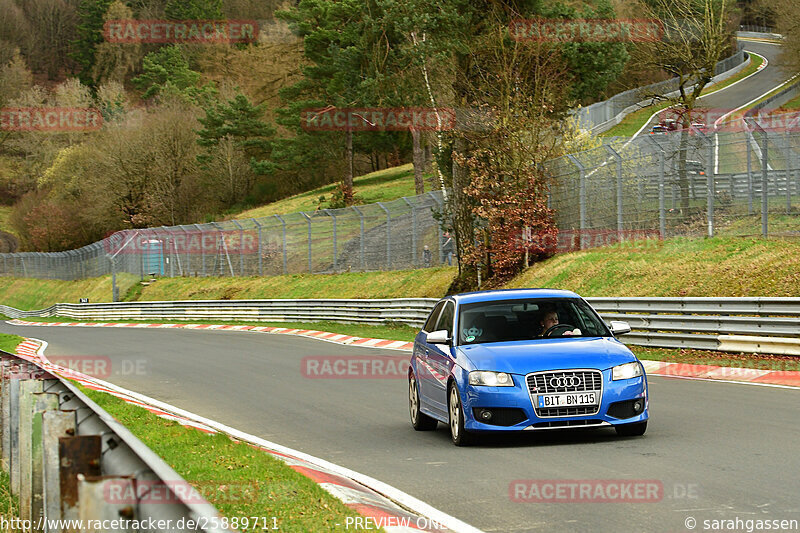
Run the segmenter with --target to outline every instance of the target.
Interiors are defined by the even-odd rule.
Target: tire
[[[475,435],[466,431],[464,427],[464,416],[462,403],[461,403],[457,387],[454,382],[451,382],[448,388],[448,424],[452,442],[457,446],[467,446],[473,443],[475,439]]]
[[[417,431],[430,431],[436,429],[438,424],[437,420],[430,417],[420,411],[420,402],[416,379],[412,371],[409,377],[409,408],[412,427]]]
[[[627,437],[638,436],[642,436],[645,432],[647,428],[647,421],[640,422],[620,425],[615,426],[615,429],[618,435]]]

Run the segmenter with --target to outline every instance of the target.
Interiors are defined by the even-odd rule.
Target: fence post
[[[584,245],[587,213],[586,212],[586,177],[585,168],[581,162],[573,155],[569,153],[568,157],[579,170],[579,218],[580,230],[579,249],[584,249]]]
[[[381,202],[377,202],[378,206],[382,208],[386,214],[386,266],[387,270],[391,270],[391,215],[389,211]]]
[[[201,256],[201,276],[205,277],[206,273],[205,266],[205,245],[206,247],[204,236],[204,232],[202,227],[198,224],[193,224],[198,230],[199,232]]]
[[[623,211],[623,193],[622,170],[622,156],[610,145],[605,145],[606,149],[612,154],[616,161],[616,193],[617,229],[620,234],[624,231]]]
[[[437,224],[437,246],[439,259],[438,264],[442,264],[444,261],[444,254],[442,248],[442,244],[443,234],[441,224]],[[436,207],[440,207],[442,204],[433,192],[432,190],[428,193],[433,200],[436,205]]]
[[[410,207],[412,216],[412,265],[417,267],[417,221],[416,210],[415,205],[410,202],[406,197],[402,197],[405,203]]]
[[[240,277],[244,277],[244,248],[243,244],[244,240],[244,229],[238,221],[234,219],[232,221],[236,226],[239,230],[240,238],[239,245],[240,253],[239,251],[240,261]]]
[[[785,168],[786,198],[786,214],[791,215],[791,188],[790,184],[791,166],[791,151],[789,134],[787,130],[784,134],[785,142]]]
[[[257,229],[258,243],[257,254],[258,252],[258,272],[259,276],[263,276],[263,262],[262,258],[263,254],[262,251],[262,227],[258,220],[254,218],[250,218],[253,222]]]
[[[282,251],[283,269],[283,273],[286,274],[288,273],[287,262],[287,244],[286,223],[284,219],[279,215],[276,214],[275,217],[281,222],[282,226]]]
[[[335,274],[338,270],[338,259],[337,236],[337,219],[335,215],[329,209],[325,209],[324,212],[329,215],[332,219],[333,223],[333,261],[333,268]]]
[[[359,215],[360,227],[359,247],[360,261],[360,267],[361,271],[365,271],[365,257],[364,234],[364,218],[363,214],[356,206],[352,206],[352,209]]]
[[[313,273],[312,264],[312,233],[311,220],[309,216],[304,212],[300,212],[305,218],[307,220],[308,230],[307,238],[308,242],[308,269],[309,273]]]
[[[753,184],[752,161],[752,129],[747,121],[745,121],[745,125],[744,132],[745,130],[746,148],[747,172],[747,183],[748,205],[748,215],[752,215],[753,211]]]
[[[708,237],[710,238],[714,237],[714,223],[715,183],[715,174],[716,170],[714,162],[715,147],[713,142],[709,139],[708,147],[707,180],[707,209]],[[717,137],[715,134],[715,140]]]
[[[764,141],[763,142],[761,161],[762,165],[762,189],[761,193],[762,213],[762,236],[767,239],[768,235],[768,143],[769,141],[767,132],[759,126],[759,129],[761,129]]]

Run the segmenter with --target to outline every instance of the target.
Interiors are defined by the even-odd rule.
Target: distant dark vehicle
[[[659,125],[665,128],[669,131],[676,131],[679,127],[679,126],[678,122],[674,119],[663,119],[660,123]]]
[[[686,169],[688,174],[699,175],[705,175],[705,166],[701,161],[686,160]]]

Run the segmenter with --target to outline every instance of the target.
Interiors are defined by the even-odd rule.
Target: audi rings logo
[[[581,385],[581,380],[578,376],[572,375],[574,376],[556,376],[551,378],[549,382],[550,386],[556,388],[576,388]]]

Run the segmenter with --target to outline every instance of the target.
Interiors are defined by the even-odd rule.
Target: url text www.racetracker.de
[[[46,519],[42,517],[35,521],[0,516],[0,531],[18,531],[22,533],[29,533],[33,531],[74,531],[104,533],[110,531],[141,530],[173,532],[196,531],[211,529],[246,529],[252,531],[280,530],[280,525],[277,517],[258,516],[248,517],[200,517],[193,519],[184,518],[178,519],[166,519],[144,518],[140,520],[128,519],[110,519],[98,520],[88,519],[84,520],[76,519]]]

